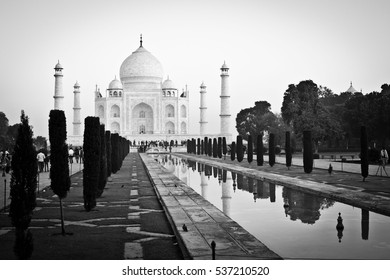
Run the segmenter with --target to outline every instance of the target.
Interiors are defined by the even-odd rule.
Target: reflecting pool
[[[390,259],[390,217],[379,214],[328,199],[248,177],[239,174],[169,155],[155,157],[163,166],[235,221],[275,252],[286,259]],[[340,226],[337,230],[339,213],[341,213],[343,230]]]

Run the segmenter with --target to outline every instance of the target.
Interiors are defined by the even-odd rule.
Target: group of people
[[[42,150],[37,154],[38,168],[39,172],[47,172],[51,169],[49,169],[50,155],[48,154],[45,155]]]
[[[50,171],[49,165],[50,161],[50,154],[45,154],[42,150],[37,154],[38,170],[40,172],[46,172]],[[76,163],[82,163],[83,161],[83,151],[81,147],[76,147],[74,150],[71,146],[68,151],[68,156],[69,162],[70,164],[74,163],[73,159],[75,158]]]
[[[83,151],[82,147],[76,147],[74,150],[71,146],[68,151],[69,163],[73,164],[73,158],[75,158],[77,164],[78,162],[83,163],[84,158]]]

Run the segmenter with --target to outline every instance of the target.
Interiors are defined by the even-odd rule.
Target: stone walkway
[[[213,241],[216,243],[216,259],[280,259],[280,256],[267,248],[267,247],[221,211],[168,171],[151,157],[145,154],[140,154],[145,164],[158,195],[171,223],[186,258],[193,259],[203,260],[212,258],[212,249],[211,245]]]
[[[37,197],[37,203],[30,226],[34,242],[34,250],[30,259],[57,260],[93,260],[146,259],[183,259],[182,255],[173,232],[147,175],[141,159],[137,153],[130,153],[125,159],[121,169],[112,176],[112,181],[108,182],[103,194],[97,201],[97,207],[89,212],[85,211],[83,205],[83,176],[81,171],[70,178],[72,185],[67,197],[63,200],[64,208],[65,230],[72,235],[61,236],[59,203],[57,198],[48,187],[42,188],[46,184],[42,179],[40,191]],[[15,233],[7,213],[0,212],[0,259],[16,259],[13,249],[15,241]]]

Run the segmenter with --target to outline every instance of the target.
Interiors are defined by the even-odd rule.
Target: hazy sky
[[[347,90],[351,80],[356,89],[366,93],[380,89],[381,84],[390,83],[390,15],[390,1],[336,0],[317,1],[313,0],[248,0],[232,1],[208,0],[204,1],[146,0],[139,1],[125,0],[95,1],[69,0],[65,1],[39,0],[32,1],[0,0],[0,28],[1,32],[0,57],[0,110],[5,113],[11,124],[19,122],[20,110],[24,109],[34,128],[34,135],[48,136],[48,115],[54,104],[54,67],[59,59],[63,67],[65,104],[68,127],[68,135],[72,133],[73,108],[73,86],[77,80],[81,87],[82,118],[94,114],[94,90],[97,83],[103,92],[115,75],[119,77],[119,68],[124,59],[139,47],[139,34],[143,34],[144,47],[159,59],[163,66],[165,75],[169,75],[180,91],[187,84],[190,91],[190,133],[199,133],[199,87],[203,80],[207,86],[207,96],[209,132],[219,132],[220,90],[220,68],[225,59],[230,69],[230,83],[232,126],[233,130],[237,113],[243,108],[253,106],[255,101],[266,100],[271,103],[273,112],[280,112],[284,92],[290,84],[309,79],[338,93]]]

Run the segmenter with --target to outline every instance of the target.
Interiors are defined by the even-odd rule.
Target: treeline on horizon
[[[332,151],[359,150],[359,141],[361,125],[366,127],[370,147],[379,149],[383,146],[389,147],[390,141],[390,96],[390,84],[383,84],[380,91],[376,91],[366,94],[359,92],[343,92],[335,95],[328,87],[319,86],[311,80],[305,80],[296,84],[290,84],[285,92],[280,114],[276,114],[271,111],[271,105],[266,101],[256,101],[254,107],[242,109],[237,115],[236,122],[236,128],[239,134],[247,141],[248,135],[255,137],[259,134],[267,135],[271,133],[275,134],[276,145],[284,147],[285,131],[292,131],[292,145],[294,150],[302,147],[303,131],[311,130],[315,151]]]

